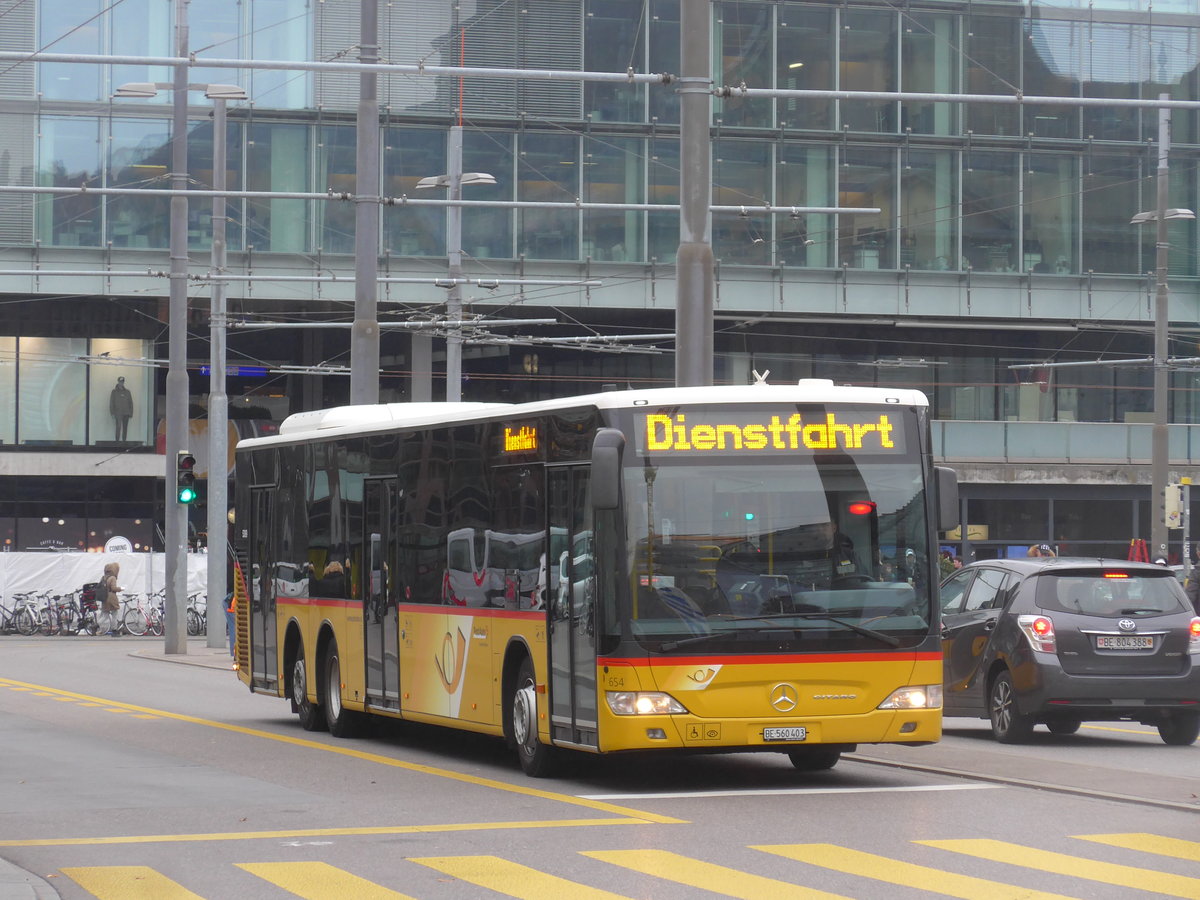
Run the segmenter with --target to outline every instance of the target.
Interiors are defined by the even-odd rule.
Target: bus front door
[[[556,742],[591,748],[598,748],[597,727],[595,564],[593,559],[592,514],[588,496],[589,469],[586,465],[548,468],[549,522],[553,548],[561,547],[551,561],[549,625],[551,732]]]
[[[364,483],[362,536],[365,543],[360,558],[365,561],[361,594],[363,602],[364,655],[367,706],[395,710],[399,710],[398,621],[396,567],[394,556],[397,510],[397,483],[395,479],[367,479]]]
[[[278,683],[275,566],[273,548],[277,545],[271,539],[275,525],[274,519],[276,490],[273,486],[252,489],[250,493],[251,509],[251,540],[249,550],[249,570],[246,574],[250,613],[250,632],[252,687],[275,689]]]

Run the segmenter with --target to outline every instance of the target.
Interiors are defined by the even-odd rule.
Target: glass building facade
[[[806,2],[713,0],[712,83],[735,89],[711,102],[712,204],[746,209],[713,214],[717,380],[739,382],[770,368],[772,380],[811,377],[922,388],[939,418],[969,421],[1147,422],[1153,411],[1151,369],[1134,365],[1015,370],[1012,365],[1149,357],[1156,251],[1153,229],[1130,226],[1131,215],[1155,206],[1159,111],[1131,106],[1064,104],[1064,98],[1200,100],[1200,0],[1056,2]],[[166,279],[31,277],[35,269],[166,269],[169,234],[166,197],[0,193],[0,298],[15,314],[0,320],[0,453],[155,443],[163,411]],[[497,183],[464,188],[467,200],[664,205],[680,201],[679,102],[674,85],[398,73],[379,77],[381,195],[415,199],[420,179],[448,171],[448,126],[463,124],[463,171],[491,173]],[[135,189],[169,186],[172,97],[114,99],[122,83],[170,81],[166,67],[34,61],[34,52],[171,57],[174,4],[163,0],[63,4],[37,0],[0,16],[0,46],[31,55],[0,70],[0,167],[7,185]],[[349,195],[356,191],[356,74],[206,66],[205,59],[355,60],[358,41],[358,1],[211,0],[190,4],[191,84],[238,83],[251,99],[229,104],[226,179],[231,190]],[[673,329],[678,215],[672,211],[468,207],[460,236],[468,277],[591,280],[598,286],[478,289],[464,298],[471,314],[558,319],[560,326],[521,330],[533,337],[658,333]],[[403,64],[678,74],[680,63],[680,0],[464,0],[454,3],[380,3],[380,57]],[[356,220],[353,202],[277,197],[229,201],[228,248],[232,311],[249,318],[348,320]],[[562,344],[479,342],[464,356],[464,400],[523,399],[590,390],[601,384],[669,384],[675,365],[670,353],[598,354]],[[381,284],[381,319],[439,311],[448,244],[444,208],[398,204],[381,209],[380,275],[429,280],[429,285]],[[346,332],[230,333],[230,361],[264,368],[348,362]],[[1195,357],[1200,305],[1197,223],[1169,223],[1172,357]],[[278,373],[231,381],[233,401],[277,415],[344,401],[345,379]],[[1200,209],[1200,112],[1172,112],[1169,206]],[[738,96],[739,87],[1045,98],[1018,103]],[[188,182],[200,190],[214,183],[211,103],[189,91]],[[382,399],[410,397],[411,346],[401,332],[383,335]],[[189,321],[193,407],[203,416],[208,381],[197,369],[207,357],[206,288],[197,287]],[[1200,423],[1196,373],[1182,366],[1171,373],[1170,421]],[[206,271],[212,231],[210,202],[189,203],[188,240],[194,273]],[[134,392],[134,416],[119,435],[106,403],[117,376]],[[344,276],[339,283],[269,281],[271,275]],[[880,210],[836,215],[803,210],[827,205]],[[766,204],[798,210],[770,216]]]

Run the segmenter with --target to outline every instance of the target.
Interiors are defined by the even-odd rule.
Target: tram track
[[[901,770],[960,779],[989,784],[1017,787],[1141,806],[1196,813],[1200,813],[1200,783],[1191,794],[1191,801],[1187,802],[1108,791],[1079,784],[1058,783],[1018,777],[1012,775],[975,772],[942,765],[906,762],[867,755],[856,752],[842,756],[843,762],[854,762]]]

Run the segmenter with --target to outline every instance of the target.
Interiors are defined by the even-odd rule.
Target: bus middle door
[[[369,707],[399,710],[398,605],[395,554],[395,525],[397,512],[397,481],[393,478],[364,480],[362,536],[365,543],[361,557],[365,562],[362,585],[366,702]]]

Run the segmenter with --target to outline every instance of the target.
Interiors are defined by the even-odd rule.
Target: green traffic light
[[[183,486],[179,488],[178,495],[178,501],[184,504],[188,504],[194,501],[197,497],[197,493],[194,487],[188,486]]]

